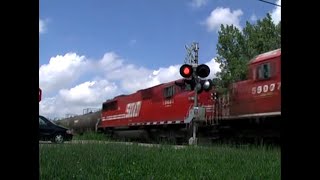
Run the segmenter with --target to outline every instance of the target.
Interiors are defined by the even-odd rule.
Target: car
[[[71,141],[73,137],[73,133],[69,129],[58,125],[46,118],[46,117],[39,115],[39,140],[44,141],[50,141],[54,143],[62,143],[66,141]]]

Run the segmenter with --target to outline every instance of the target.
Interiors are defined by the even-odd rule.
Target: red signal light
[[[188,78],[192,76],[193,70],[192,66],[187,64],[185,64],[181,66],[180,69],[180,75],[185,78]]]
[[[187,67],[185,67],[183,71],[184,74],[189,75],[190,73],[190,69]]]

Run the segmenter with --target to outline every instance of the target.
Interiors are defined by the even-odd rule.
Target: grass
[[[201,147],[188,147],[181,149],[174,149],[172,146],[164,145],[160,147],[146,147],[135,145],[129,145],[110,143],[108,144],[41,144],[39,149],[40,155],[40,179],[48,180],[51,179],[85,179],[87,180],[94,179],[155,179],[163,180],[164,179],[265,179],[280,179],[280,148],[249,147],[235,148],[227,146]]]

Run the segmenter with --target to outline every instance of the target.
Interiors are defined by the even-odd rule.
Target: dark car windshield
[[[42,116],[40,116],[38,117],[44,120],[48,121],[53,124],[56,125],[58,125],[53,121],[48,119]]]
[[[55,123],[56,122],[52,120],[48,120],[55,125],[59,125]]]

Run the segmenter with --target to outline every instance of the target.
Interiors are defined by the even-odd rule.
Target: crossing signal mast
[[[185,78],[183,81],[185,84],[189,84],[191,88],[191,90],[195,91],[194,96],[194,113],[198,112],[199,111],[198,102],[198,94],[200,94],[203,90],[208,91],[212,89],[213,84],[212,80],[208,79],[200,79],[203,78],[207,78],[210,73],[210,69],[207,65],[203,64],[198,65],[198,56],[199,44],[194,42],[193,42],[191,46],[191,47],[186,46],[187,54],[187,56],[185,60],[185,64],[183,64],[180,68],[180,75]],[[192,122],[193,130],[193,137],[189,140],[189,144],[197,144],[196,132],[198,119],[196,115],[194,120],[193,118],[193,124]]]

